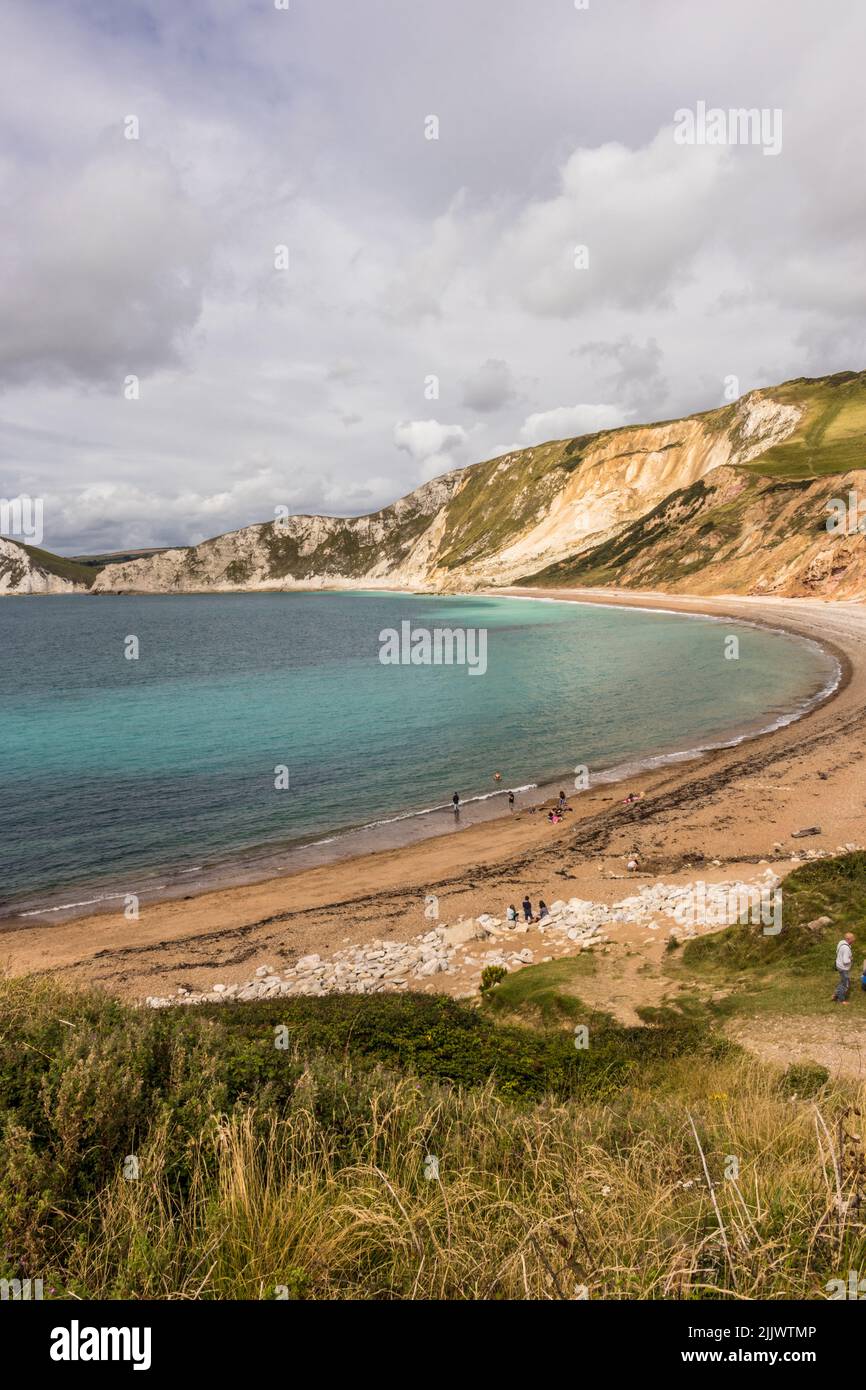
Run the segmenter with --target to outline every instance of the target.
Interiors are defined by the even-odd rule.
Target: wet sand
[[[528,810],[400,848],[307,869],[260,882],[142,906],[138,922],[110,913],[63,923],[5,924],[0,936],[0,964],[12,973],[49,972],[72,982],[97,984],[130,999],[246,980],[259,962],[285,966],[311,950],[322,954],[377,938],[407,940],[430,928],[424,913],[426,895],[436,894],[443,923],[487,911],[501,917],[510,901],[582,897],[611,903],[644,881],[688,882],[699,868],[703,877],[750,877],[761,860],[783,874],[791,865],[790,854],[863,841],[866,810],[866,605],[808,600],[691,597],[615,591],[505,589],[493,593],[601,602],[744,619],[768,624],[819,641],[841,661],[843,676],[836,694],[798,722],[735,746],[645,772],[630,780],[627,788],[644,791],[640,802],[623,805],[624,784],[597,784],[572,799],[573,814],[557,827]],[[440,974],[423,987],[460,992],[461,981]],[[791,838],[796,830],[818,824],[822,833],[807,839]],[[640,860],[640,875],[631,880],[625,865],[632,854]],[[519,945],[540,945],[524,935]],[[715,858],[722,867],[703,870]]]

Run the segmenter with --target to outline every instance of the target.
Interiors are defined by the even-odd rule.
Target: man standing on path
[[[836,955],[836,968],[839,974],[839,982],[833,996],[833,1002],[847,1004],[850,985],[850,973],[852,962],[852,947],[855,937],[850,931],[838,944]]]

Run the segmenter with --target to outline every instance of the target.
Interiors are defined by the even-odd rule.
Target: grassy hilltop
[[[767,1016],[783,1017],[795,995],[803,1008],[826,1011],[835,936],[866,907],[866,854],[807,865],[786,879],[785,930],[774,939],[741,926],[670,953],[668,970],[680,1004],[646,1012],[642,1027],[626,1028],[582,1005],[579,961],[525,969],[473,1005],[430,996],[324,997],[157,1012],[131,1009],[107,997],[65,992],[46,980],[7,981],[0,988],[0,1231],[5,1277],[43,1277],[50,1297],[347,1298],[826,1298],[826,1283],[866,1264],[866,1156],[859,1117],[866,1094],[807,1063],[776,1069],[747,1056],[721,1033],[725,1019],[760,1000]],[[833,918],[823,934],[807,926],[816,910]],[[575,1026],[588,1027],[588,1048],[575,1048]],[[855,999],[842,1022],[858,1028]]]

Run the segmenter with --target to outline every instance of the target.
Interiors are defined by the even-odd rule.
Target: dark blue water
[[[0,902],[7,909],[47,894],[55,901],[76,900],[76,886],[113,885],[128,891],[167,869],[199,888],[211,865],[267,847],[331,837],[336,830],[447,804],[456,788],[465,800],[494,792],[493,771],[501,770],[504,788],[563,778],[579,763],[598,769],[764,726],[806,701],[832,678],[832,663],[812,646],[761,629],[620,609],[486,597],[455,598],[361,593],[135,597],[66,596],[0,600]],[[379,659],[379,632],[406,619],[415,626],[484,628],[487,633],[487,674],[472,677],[464,667],[384,666]],[[728,633],[740,636],[739,660],[723,659]],[[125,638],[138,637],[139,660],[125,659]],[[275,767],[288,768],[289,790],[275,788]]]

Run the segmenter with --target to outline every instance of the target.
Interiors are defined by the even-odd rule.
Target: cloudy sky
[[[275,507],[343,515],[372,511],[438,473],[523,445],[621,423],[666,418],[723,404],[727,377],[740,389],[866,365],[866,178],[863,64],[866,10],[861,0],[729,0],[720,6],[670,0],[446,0],[0,0],[0,197],[0,495],[44,497],[46,545],[64,553],[188,542],[273,516]],[[781,110],[782,150],[766,155],[761,145],[679,143],[676,112],[707,107]]]

